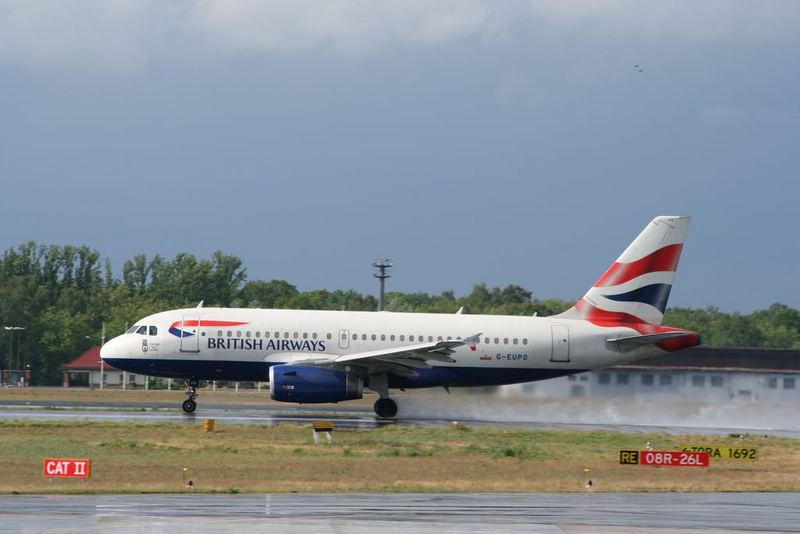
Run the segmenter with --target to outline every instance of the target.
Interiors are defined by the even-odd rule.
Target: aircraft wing
[[[344,355],[330,358],[310,359],[293,362],[299,365],[312,365],[342,367],[349,366],[375,368],[382,368],[400,375],[409,376],[415,375],[413,369],[426,369],[432,367],[427,361],[435,361],[449,363],[456,361],[449,356],[455,352],[455,348],[471,343],[477,343],[480,333],[461,340],[448,340],[396,347]]]

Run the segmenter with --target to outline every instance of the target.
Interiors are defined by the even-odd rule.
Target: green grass
[[[310,425],[217,425],[217,432],[204,433],[201,424],[151,423],[124,423],[85,421],[0,421],[0,455],[8,468],[0,480],[0,493],[105,492],[182,492],[185,477],[194,480],[196,491],[219,492],[364,491],[582,491],[586,477],[594,480],[596,491],[795,491],[800,469],[800,441],[788,439],[746,436],[741,443],[737,437],[675,436],[663,434],[624,434],[562,430],[535,430],[457,427],[427,428],[388,426],[373,430],[334,430],[332,443],[313,444]],[[659,450],[674,450],[683,444],[755,446],[760,450],[758,462],[717,462],[709,468],[660,468],[618,465],[618,452],[622,449],[642,449],[648,440]],[[92,459],[92,480],[49,480],[40,473],[44,457],[84,457]]]

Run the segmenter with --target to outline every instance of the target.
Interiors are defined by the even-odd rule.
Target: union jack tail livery
[[[659,216],[652,220],[648,225],[574,306],[558,316],[567,319],[584,319],[601,325],[640,324],[657,325],[661,324],[688,227],[690,218],[681,216]]]

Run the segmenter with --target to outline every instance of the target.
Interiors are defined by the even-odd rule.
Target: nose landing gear
[[[182,404],[182,408],[185,413],[192,413],[196,410],[197,404],[195,400],[197,397],[197,389],[199,385],[199,381],[196,379],[190,379],[188,382],[189,390],[186,392],[187,398]]]

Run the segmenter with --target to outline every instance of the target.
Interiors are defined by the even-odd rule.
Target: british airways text
[[[260,339],[224,338],[208,338],[208,349],[243,350],[289,351],[318,352],[324,352],[326,348],[324,340],[290,340],[286,339],[278,340],[272,340],[267,341]]]

